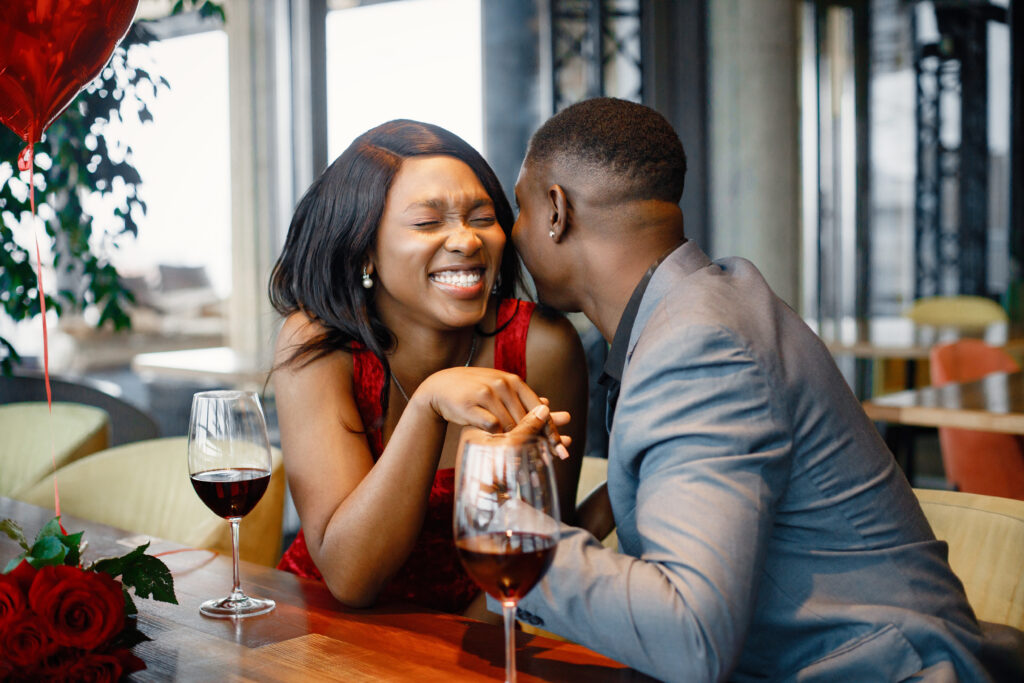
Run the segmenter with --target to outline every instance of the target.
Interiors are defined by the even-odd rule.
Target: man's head
[[[568,171],[590,177],[600,176],[606,183],[603,195],[609,203],[636,200],[657,200],[678,203],[682,195],[686,170],[686,157],[681,141],[672,126],[661,114],[646,106],[625,100],[601,97],[582,101],[567,108],[551,118],[536,131],[530,142],[524,163],[538,167],[547,165],[562,166]]]
[[[580,290],[594,280],[595,273],[586,272],[592,245],[595,264],[600,268],[613,267],[619,259],[608,251],[636,248],[637,263],[647,258],[647,251],[661,251],[664,244],[682,239],[682,218],[678,208],[684,185],[686,156],[678,136],[667,119],[649,107],[620,99],[595,98],[572,105],[544,123],[532,136],[516,187],[516,200],[520,210],[513,234],[514,243],[534,278],[541,300],[565,311],[581,307]],[[579,247],[569,254],[557,246],[571,243]]]

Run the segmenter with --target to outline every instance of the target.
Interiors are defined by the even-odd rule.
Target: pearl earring
[[[549,237],[553,240],[555,239],[556,235],[554,230],[552,229],[553,230],[549,230]]]
[[[365,266],[364,265],[362,272],[362,285],[364,289],[370,289],[373,285],[373,281]]]

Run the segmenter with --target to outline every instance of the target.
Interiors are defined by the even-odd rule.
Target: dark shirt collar
[[[608,387],[612,381],[617,386],[621,381],[633,327],[642,300],[652,276],[663,261],[687,240],[683,240],[666,251],[650,266],[636,286],[624,310],[618,325],[598,383]]]

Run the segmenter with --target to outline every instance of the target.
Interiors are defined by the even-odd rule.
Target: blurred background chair
[[[53,400],[94,406],[106,412],[109,417],[109,447],[160,436],[159,427],[150,415],[105,390],[102,383],[89,380],[74,380],[50,376],[50,381]],[[31,401],[47,401],[44,379],[41,374],[17,374],[9,377],[0,376],[0,404]]]
[[[947,480],[959,491],[1020,499],[1024,500],[1024,441],[1018,435],[943,427],[938,429],[941,454]],[[933,347],[930,356],[931,379],[933,385],[940,386],[953,382],[966,382],[976,380],[995,372],[1016,372],[1021,368],[1003,349],[990,346],[978,339],[964,339]]]
[[[95,407],[73,403],[57,402],[52,403],[52,415],[48,404],[44,401],[0,404],[0,495],[16,497],[19,493],[45,479],[52,495],[52,473],[55,467],[62,467],[80,458],[103,449],[109,445],[109,420],[107,412]]]
[[[96,453],[60,469],[57,473],[62,512],[79,517],[179,543],[193,548],[208,548],[225,553],[231,553],[230,529],[227,522],[210,511],[197,495],[190,482],[186,458],[188,437],[174,437],[131,443]],[[241,522],[240,555],[242,559],[268,566],[275,565],[281,553],[283,505],[285,492],[285,475],[280,451],[275,448],[272,453],[273,461],[271,481],[261,501]],[[45,507],[53,508],[53,487],[51,482],[43,481],[16,497],[26,502]]]
[[[917,325],[948,326],[967,328],[982,328],[990,324],[1007,322],[1008,316],[1004,309],[993,300],[978,296],[958,295],[960,296],[936,296],[917,299],[904,314]]]
[[[603,457],[591,456],[584,456],[581,468],[576,497],[577,510],[581,503],[597,488],[605,483],[607,479],[607,459]],[[612,529],[608,534],[598,538],[604,546],[614,549],[618,548],[616,531]]]
[[[1011,625],[1019,629],[1024,628],[1024,501],[952,491],[914,489],[937,538],[949,545],[949,563],[964,585],[967,597],[979,620]]]

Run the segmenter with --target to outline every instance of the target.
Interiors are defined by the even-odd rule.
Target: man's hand
[[[542,403],[526,413],[510,431],[510,433],[523,434],[544,434],[547,438],[555,455],[563,460],[569,457],[567,447],[571,442],[571,437],[560,435],[557,429],[558,426],[563,426],[569,422],[571,418],[569,413],[564,411],[551,412],[546,403],[546,399],[541,398]]]

